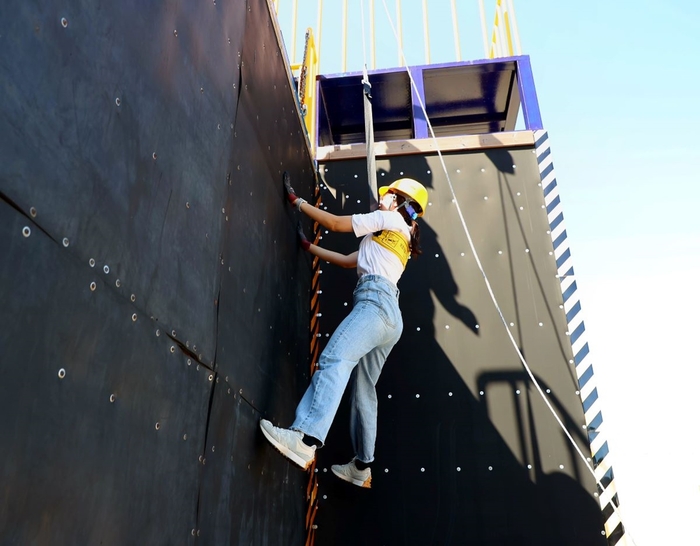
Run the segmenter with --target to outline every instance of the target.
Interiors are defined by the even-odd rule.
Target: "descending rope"
[[[399,48],[399,54],[403,61],[403,65],[407,67],[407,71],[413,91],[418,100],[426,121],[444,172],[459,218],[465,233],[472,253],[492,301],[510,340],[517,353],[522,364],[536,389],[580,458],[602,491],[606,489],[596,475],[594,470],[546,396],[543,390],[526,361],[510,329],[497,300],[478,255],[459,203],[448,171],[436,137],[418,88],[410,71],[394,24],[386,4],[386,0],[382,0],[385,11]],[[620,516],[615,500],[611,498],[610,503],[615,511]]]
[[[377,195],[377,185],[376,162],[374,148],[374,133],[371,96],[371,83],[370,85],[367,69],[366,48],[364,0],[361,0],[362,43],[363,49],[363,77],[362,81],[363,91],[363,98],[365,129],[366,150],[369,194],[369,210],[373,211],[378,208]]]

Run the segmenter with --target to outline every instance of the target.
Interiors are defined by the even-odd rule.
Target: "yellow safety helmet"
[[[418,205],[419,210],[417,212],[419,217],[423,216],[425,210],[428,202],[428,194],[426,189],[422,184],[415,180],[410,178],[402,178],[387,186],[383,186],[378,189],[379,196],[382,197],[390,190],[395,193],[402,195],[411,201]]]

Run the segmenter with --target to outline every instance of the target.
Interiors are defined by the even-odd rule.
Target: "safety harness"
[[[399,259],[405,269],[410,253],[410,248],[408,243],[400,232],[384,230],[373,235],[372,240],[393,253],[399,258]]]

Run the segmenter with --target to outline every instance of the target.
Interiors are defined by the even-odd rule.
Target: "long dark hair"
[[[411,257],[415,258],[423,253],[420,244],[420,229],[419,225],[408,213],[405,207],[400,207],[398,210],[406,222],[410,229],[411,235],[410,247]],[[397,201],[400,206],[405,201],[405,197],[397,193]]]

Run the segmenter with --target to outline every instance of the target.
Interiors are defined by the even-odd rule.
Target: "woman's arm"
[[[323,248],[314,244],[310,244],[308,250],[309,252],[330,263],[346,268],[353,268],[357,266],[357,260],[358,252],[356,251],[348,255],[343,254]]]
[[[303,199],[300,203],[294,202],[293,205],[298,205],[299,210],[304,213],[312,219],[330,230],[336,232],[352,232],[352,216],[339,216],[314,207],[304,200]]]
[[[297,196],[291,185],[289,173],[286,170],[283,174],[283,181],[288,201],[294,206],[312,219],[328,229],[335,232],[353,232],[352,216],[339,216],[319,209],[308,204],[306,200]]]

